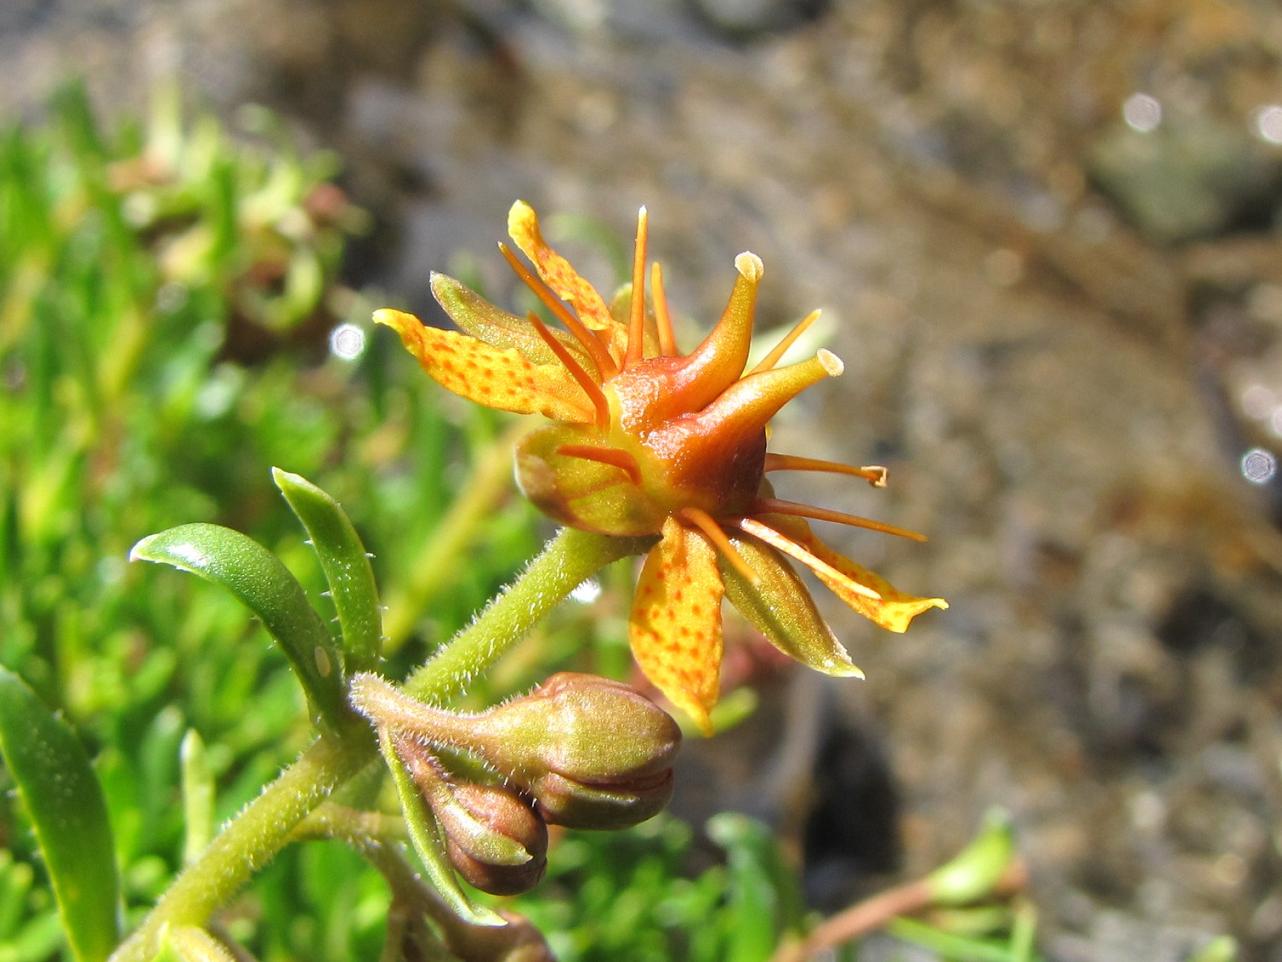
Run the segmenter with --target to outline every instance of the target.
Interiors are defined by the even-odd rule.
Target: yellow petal
[[[579,275],[568,261],[549,246],[542,237],[535,211],[526,202],[518,200],[508,212],[508,229],[513,242],[533,263],[542,280],[563,300],[570,304],[584,324],[591,329],[611,331],[617,326],[601,296],[590,283]],[[626,327],[622,333],[626,342]]]
[[[932,608],[947,609],[945,599],[917,597],[901,592],[883,578],[830,548],[816,537],[802,519],[769,515],[770,527],[785,531],[803,551],[819,563],[806,562],[820,579],[852,609],[890,631],[903,633],[916,616]],[[752,522],[764,528],[768,527],[760,522]]]
[[[723,558],[718,558],[728,600],[781,651],[810,668],[839,677],[863,677],[863,673],[850,659],[816,609],[811,595],[794,570],[778,552],[754,538],[740,536],[731,538],[732,544],[757,578],[755,586]]]
[[[690,715],[705,733],[711,733],[709,713],[717,700],[723,646],[720,609],[724,589],[718,569],[715,549],[701,533],[684,528],[671,517],[664,524],[662,540],[648,554],[641,573],[630,621],[630,640],[635,659],[646,676],[675,705]]]
[[[515,413],[537,413],[561,422],[588,423],[595,419],[589,400],[560,364],[536,365],[515,348],[497,349],[474,338],[453,332],[425,326],[413,315],[389,309],[375,311],[374,320],[396,330],[406,347],[418,360],[427,373],[449,391],[488,407]]]
[[[463,332],[496,348],[515,348],[536,364],[549,364],[558,363],[555,355],[526,319],[509,313],[492,304],[454,278],[433,271],[430,281],[431,289],[436,300],[454,322]],[[592,362],[573,336],[553,329],[552,334],[581,365],[591,370]]]

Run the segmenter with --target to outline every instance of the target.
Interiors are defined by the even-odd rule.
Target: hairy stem
[[[294,838],[295,828],[339,787],[378,755],[369,728],[355,724],[315,742],[228,825],[170,887],[140,927],[115,951],[110,962],[151,962],[165,926],[202,925],[247,883],[253,874]],[[611,562],[644,549],[647,540],[615,538],[566,529],[552,539],[519,577],[405,683],[405,691],[421,699],[440,702],[461,691],[469,680],[484,671],[574,588]]]
[[[606,565],[625,556],[643,551],[649,539],[610,537],[566,528],[553,538],[515,581],[490,603],[471,624],[460,632],[432,659],[412,674],[403,687],[407,693],[423,701],[438,703],[454,696],[465,687],[468,681],[484,671],[571,591]]]
[[[164,926],[205,925],[214,911],[234,895],[262,865],[266,864],[289,840],[294,826],[341,784],[375,756],[375,746],[367,730],[354,729],[345,738],[320,738],[227,825],[191,866],[179,875],[141,926],[112,956],[112,962],[149,962],[158,949],[158,938]]]

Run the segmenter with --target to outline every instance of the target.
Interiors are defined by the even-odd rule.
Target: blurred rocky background
[[[275,107],[311,142],[340,152],[348,188],[379,224],[348,264],[349,280],[427,311],[427,271],[465,264],[501,299],[511,284],[493,250],[511,200],[523,196],[559,222],[588,272],[608,288],[615,278],[598,236],[627,237],[638,204],[650,207],[653,253],[667,263],[670,296],[693,332],[716,316],[733,278],[732,256],[749,247],[768,265],[760,326],[783,324],[823,305],[847,373],[777,426],[775,450],[890,466],[889,491],[789,477],[789,493],[928,531],[928,546],[892,542],[867,532],[829,532],[845,549],[908,589],[952,601],[901,637],[881,633],[834,606],[828,611],[869,681],[832,683],[799,675],[766,679],[759,717],[688,760],[677,804],[694,818],[727,801],[776,821],[805,856],[813,903],[831,908],[901,872],[923,871],[958,849],[991,804],[1012,810],[1033,875],[1045,951],[1051,959],[1178,959],[1213,932],[1236,934],[1253,960],[1282,959],[1282,493],[1275,462],[1282,439],[1282,9],[1272,0],[648,0],[7,0],[0,8],[0,108],[9,119],[36,115],[67,76],[83,76],[107,113],[142,110],[156,84],[175,77],[189,96],[231,112],[252,101]]]

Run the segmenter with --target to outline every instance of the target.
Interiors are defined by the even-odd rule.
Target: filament
[[[737,522],[737,526],[742,530],[754,536],[784,554],[804,564],[817,574],[831,579],[855,594],[874,600],[882,600],[880,593],[855,581],[849,576],[817,556],[806,548],[754,518],[744,517]]]
[[[795,342],[821,315],[821,310],[817,309],[808,314],[797,323],[765,357],[750,371],[749,375],[758,373],[772,369]]]
[[[844,474],[861,478],[868,481],[873,487],[886,487],[888,470],[883,466],[873,465],[858,467],[838,462],[781,454],[767,453],[764,468],[766,472],[782,470],[813,471]]]
[[[613,376],[618,370],[614,361],[601,343],[585,325],[558,299],[555,294],[520,261],[506,244],[499,242],[499,249],[517,276],[526,284],[566,327],[592,358],[602,379]]]
[[[556,450],[558,454],[592,461],[615,467],[624,471],[634,485],[640,485],[642,481],[640,468],[634,457],[626,451],[616,448],[585,445],[566,444],[559,446]]]
[[[588,396],[595,410],[597,426],[602,429],[609,427],[610,417],[608,402],[604,394],[588,372],[584,369],[532,310],[527,315],[527,320],[578,384]]]
[[[634,251],[630,320],[626,353],[623,366],[628,368],[644,357],[645,298],[645,267],[648,243],[648,215],[646,207],[642,206],[639,210]]]
[[[701,509],[687,506],[679,511],[678,516],[697,527],[725,557],[730,564],[754,586],[760,584],[760,577],[748,564],[713,517]]]
[[[753,514],[777,514],[790,515],[828,521],[876,531],[924,543],[928,539],[923,534],[863,517],[814,506],[806,505],[779,499],[765,498],[756,500],[753,507]]]
[[[655,312],[657,331],[661,355],[670,356],[679,354],[676,346],[671,316],[663,282],[662,265],[656,261],[651,268],[651,294]]]

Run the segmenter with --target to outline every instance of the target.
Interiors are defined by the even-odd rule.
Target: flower
[[[542,414],[556,424],[534,431],[517,445],[517,479],[524,493],[547,514],[569,526],[615,536],[659,535],[643,564],[630,620],[630,644],[641,670],[667,698],[709,731],[709,711],[716,702],[722,649],[721,602],[724,595],[783,652],[827,674],[863,677],[821,617],[788,559],[803,564],[855,611],[892,631],[903,632],[915,616],[932,607],[947,608],[943,599],[910,596],[818,541],[805,519],[829,520],[924,541],[921,535],[868,519],[777,499],[765,475],[780,470],[828,471],[859,477],[880,488],[886,470],[766,452],[766,424],[789,399],[844,368],[837,357],[824,349],[808,360],[780,367],[778,361],[820,312],[806,316],[763,360],[746,373],[762,261],[747,251],[734,259],[738,276],[720,321],[694,350],[682,354],[675,344],[660,264],[650,266],[651,306],[646,305],[648,214],[639,214],[632,279],[609,303],[544,241],[534,209],[518,200],[509,211],[509,235],[534,266],[533,271],[502,243],[502,256],[566,330],[550,330],[533,311],[523,319],[502,310],[448,276],[433,273],[430,286],[436,299],[465,334],[425,326],[414,316],[390,309],[377,310],[373,319],[394,329],[430,376],[453,393],[501,411]]]

